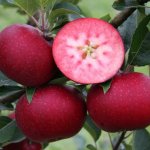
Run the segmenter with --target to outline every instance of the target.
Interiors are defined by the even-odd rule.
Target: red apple
[[[15,143],[8,144],[8,145],[3,147],[3,150],[42,150],[42,145],[39,143],[32,142],[28,139],[25,139],[25,140]],[[10,114],[9,113],[9,118],[14,119],[15,119],[15,113],[14,112]]]
[[[61,139],[68,138],[76,134],[81,128],[82,127],[85,120],[86,114],[86,108],[84,100],[78,92],[72,89],[65,87],[57,85],[52,85],[50,86],[37,89],[32,99],[32,102],[29,104],[25,95],[19,99],[19,100],[16,106],[16,120],[18,125],[22,131],[26,136],[34,141],[40,142],[49,141],[54,141],[58,139]]]
[[[13,143],[8,145],[4,147],[3,146],[3,150],[42,150],[42,145],[39,143],[31,142],[30,140],[26,139],[18,143]]]
[[[26,25],[14,24],[4,29],[0,34],[0,67],[2,72],[10,78],[26,86],[38,86],[50,80],[53,75],[54,63],[52,55],[51,45],[44,39],[39,31],[35,28],[28,25]]]
[[[144,128],[149,125],[150,125],[150,78],[140,73],[129,73],[125,74],[121,74],[114,77],[111,87],[106,94],[104,94],[101,86],[99,85],[93,86],[88,94],[87,101],[87,105],[88,111],[91,117],[96,124],[102,129],[106,131],[113,132],[129,130],[133,130],[137,129]]]
[[[65,76],[76,82],[84,84],[90,84],[103,82],[113,77],[117,73],[123,62],[124,58],[124,48],[122,40],[117,30],[111,25],[103,20],[91,18],[80,18],[65,25],[60,31],[57,35],[54,41],[52,50],[53,52],[54,59],[58,68],[60,69]]]

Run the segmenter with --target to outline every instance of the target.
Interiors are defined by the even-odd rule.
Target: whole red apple
[[[4,147],[3,146],[3,150],[42,150],[42,145],[39,143],[31,142],[30,140],[26,139],[22,141],[17,143],[13,143],[8,145]]]
[[[113,132],[129,130],[133,130],[137,129],[144,128],[150,124],[150,78],[140,73],[127,73],[123,74],[120,74],[114,77],[114,78],[112,82],[111,87],[106,94],[104,94],[101,86],[99,85],[93,86],[88,94],[87,101],[87,108],[90,115],[94,122],[102,129],[106,131]]]
[[[0,67],[2,72],[6,75],[13,80],[26,86],[38,86],[45,83],[51,79],[54,73],[54,63],[52,55],[51,45],[44,39],[39,31],[35,28],[28,25],[26,25],[14,24],[4,29],[0,34]]]
[[[90,84],[103,82],[113,77],[117,73],[121,66],[123,62],[124,58],[124,46],[121,38],[117,30],[113,26],[106,22],[102,20],[94,18],[80,18],[69,23],[64,26],[55,37],[52,50],[55,62],[57,66],[64,75],[74,81],[79,83],[86,84]]]
[[[22,131],[26,136],[34,141],[40,142],[49,141],[54,141],[58,139],[61,139],[68,138],[76,134],[82,127],[85,120],[86,114],[86,108],[85,103],[83,99],[79,93],[75,90],[74,89],[58,85],[52,85],[50,86],[37,89],[32,99],[32,102],[29,104],[25,95],[19,99],[19,100],[16,106],[16,120],[18,125]]]

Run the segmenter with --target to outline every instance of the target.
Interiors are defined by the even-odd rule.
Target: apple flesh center
[[[76,56],[73,52],[75,51],[68,49],[68,53],[71,53],[70,58],[72,58],[76,57],[77,54],[79,57],[79,59],[76,59],[77,61],[78,66],[81,62],[80,61],[80,60],[84,61],[84,60],[88,62],[87,65],[92,64],[91,60],[92,61],[93,60],[99,62],[97,63],[104,66],[108,64],[110,63],[108,62],[112,59],[107,59],[106,56],[110,51],[111,53],[111,47],[107,47],[106,42],[105,42],[101,44],[94,43],[94,42],[90,40],[86,40],[82,39],[84,43],[83,42],[83,47],[82,45],[76,46],[71,46],[71,44],[67,45],[71,48],[75,49],[76,51]],[[106,61],[102,63],[101,59],[105,59]],[[78,42],[77,40],[76,42]],[[108,49],[108,53],[107,51]],[[102,57],[99,57],[100,56]]]
[[[94,71],[99,69],[102,72],[107,72],[107,68],[111,68],[109,66],[113,60],[115,58],[111,56],[115,55],[114,54],[113,50],[109,43],[110,42],[104,41],[106,40],[102,41],[98,38],[93,38],[93,40],[87,39],[85,39],[85,36],[82,36],[78,39],[71,38],[67,39],[67,53],[75,66],[77,67],[75,68],[79,68],[80,71],[76,71],[78,72],[82,72],[83,69],[86,68],[86,70]],[[105,71],[104,69],[105,67]],[[83,42],[80,42],[81,41]]]
[[[86,59],[86,57],[92,57],[94,60],[96,57],[95,51],[99,46],[100,45],[95,45],[91,42],[88,40],[86,41],[86,45],[82,47],[83,46],[77,47],[77,48],[83,52],[82,57],[84,59]]]

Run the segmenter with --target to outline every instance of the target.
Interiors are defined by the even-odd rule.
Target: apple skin
[[[54,71],[53,71],[55,67],[53,58],[52,53],[52,47],[42,36],[40,32],[40,31],[33,27],[28,25],[14,24],[4,29],[0,34],[0,70],[7,76],[11,79],[17,82],[26,86],[38,86],[45,83],[51,79],[54,73]]]
[[[27,138],[22,141],[15,143],[8,144],[8,145],[3,147],[3,150],[42,150],[42,145],[39,143],[32,142],[28,139]],[[14,119],[15,119],[15,112],[14,112],[10,114],[9,113],[9,118]]]
[[[31,142],[30,140],[26,139],[22,141],[17,143],[13,143],[8,145],[4,147],[3,146],[3,150],[42,150],[42,145],[39,143]]]
[[[133,130],[144,128],[150,124],[150,78],[140,73],[124,73],[126,74],[121,74],[117,75],[113,78],[112,83],[110,88],[106,94],[104,94],[101,86],[100,85],[96,85],[91,88],[88,94],[87,99],[87,108],[90,115],[93,120],[97,125],[99,127],[104,130],[109,132],[113,132]]]
[[[75,90],[70,87],[66,87],[58,85],[52,85],[50,86],[37,89],[32,99],[32,102],[29,104],[25,95],[20,98],[16,106],[16,120],[18,125],[24,134],[29,138],[34,141],[40,142],[49,141],[55,141],[59,139],[69,138],[70,137],[75,135],[82,127],[86,117],[86,105],[81,95]]]

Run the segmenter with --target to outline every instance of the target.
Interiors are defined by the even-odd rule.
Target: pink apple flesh
[[[53,54],[56,64],[65,76],[76,82],[85,84],[98,83],[103,82],[109,79],[117,73],[123,62],[124,58],[124,48],[122,40],[119,34],[115,28],[108,23],[104,21],[98,19],[90,18],[81,18],[83,19],[78,19],[69,23],[62,28],[57,35],[54,41],[53,48]]]

